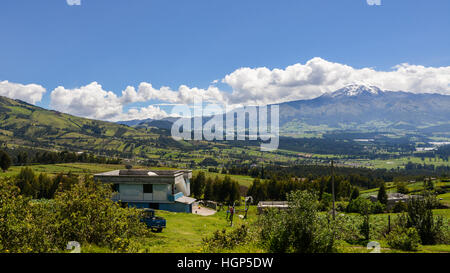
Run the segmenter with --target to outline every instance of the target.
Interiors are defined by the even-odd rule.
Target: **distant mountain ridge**
[[[426,126],[431,124],[448,123],[450,120],[450,96],[437,94],[417,94],[406,92],[394,91],[383,91],[376,87],[351,85],[329,94],[325,94],[315,99],[295,101],[280,104],[280,118],[282,124],[296,119],[314,125],[327,124],[325,125],[338,127],[344,124],[352,124],[359,125],[371,122],[381,122],[391,124],[401,123],[408,124],[415,127]]]
[[[438,94],[420,94],[398,91],[385,91],[375,86],[361,85],[350,85],[331,93],[327,93],[313,99],[293,101],[278,104],[280,108],[280,126],[282,131],[287,128],[292,132],[305,130],[309,126],[325,126],[329,128],[359,130],[364,129],[381,130],[393,128],[408,130],[426,130],[425,128],[433,128],[439,131],[445,130],[445,124],[450,124],[450,96]],[[159,127],[158,122],[143,120],[132,126]],[[175,118],[164,119],[163,127],[167,129]]]

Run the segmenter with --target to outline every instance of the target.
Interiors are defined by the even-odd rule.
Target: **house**
[[[388,209],[393,208],[396,203],[401,202],[406,202],[410,199],[413,198],[420,198],[420,196],[414,195],[409,195],[398,193],[390,193],[389,195],[388,193],[387,205],[386,205]],[[377,195],[372,195],[368,197],[372,202],[376,202],[379,200],[378,199]]]
[[[197,200],[190,197],[190,180],[192,177],[192,171],[186,170],[154,170],[129,169],[125,170],[117,170],[93,175],[94,179],[103,183],[112,184],[114,189],[117,193],[113,196],[113,200],[118,202],[125,203],[130,207],[145,208],[150,208],[175,212],[181,212],[192,213],[193,203]]]

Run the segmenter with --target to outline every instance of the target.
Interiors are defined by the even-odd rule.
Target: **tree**
[[[350,200],[353,200],[359,197],[360,193],[359,194],[359,189],[356,187],[355,186],[351,194]]]
[[[126,251],[129,244],[129,239],[136,236],[142,236],[146,234],[147,230],[144,224],[139,221],[140,215],[138,209],[125,208],[121,208],[119,204],[111,200],[113,192],[110,186],[94,181],[91,177],[87,177],[82,181],[72,186],[70,190],[57,192],[54,201],[55,215],[58,225],[58,229],[55,235],[57,239],[56,245],[64,248],[68,241],[77,241],[81,243],[95,244],[101,246],[107,246],[120,251]]]
[[[9,155],[5,151],[1,150],[0,151],[0,166],[4,173],[5,172],[10,168],[12,161]]]
[[[403,182],[398,182],[397,185],[397,191],[398,193],[407,194],[409,193],[409,191],[405,183]]]
[[[385,184],[386,183],[382,182],[379,189],[377,199],[379,202],[385,205],[387,205],[388,197],[386,191]]]
[[[19,173],[16,177],[15,180],[16,180],[16,184],[19,188],[22,195],[29,197],[37,198],[36,186],[37,182],[36,176],[34,172],[31,168],[27,167],[21,169]]]
[[[192,179],[192,193],[196,198],[201,199],[204,192],[206,181],[206,177],[204,172],[199,172],[197,176]]]
[[[209,177],[206,181],[205,189],[204,194],[204,199],[207,200],[212,200],[214,199],[213,188],[213,181],[211,177]]]
[[[443,218],[440,216],[435,218],[433,215],[433,210],[438,202],[435,196],[428,194],[420,198],[413,198],[409,199],[407,209],[407,213],[400,216],[399,217],[400,226],[404,228],[415,228],[418,232],[423,245],[430,245],[438,243],[443,231],[444,223]]]
[[[232,181],[230,190],[228,199],[231,205],[232,204],[235,202],[233,201],[240,201],[240,197],[239,186],[238,182],[234,181]]]

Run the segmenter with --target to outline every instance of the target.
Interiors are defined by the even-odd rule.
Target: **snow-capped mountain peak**
[[[331,94],[332,97],[349,96],[370,95],[378,95],[383,92],[382,90],[375,86],[363,85],[359,85],[353,84],[355,85],[350,85],[336,91]]]

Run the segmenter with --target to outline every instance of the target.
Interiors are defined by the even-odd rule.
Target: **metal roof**
[[[196,199],[189,197],[183,196],[175,200],[177,202],[190,205],[191,204],[195,202],[196,200]]]

